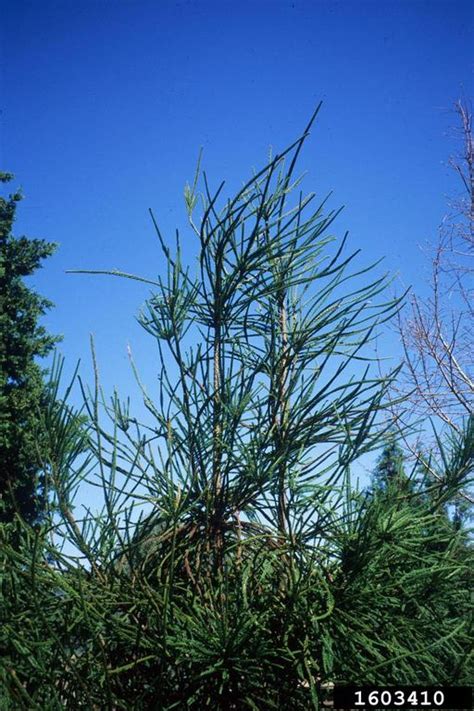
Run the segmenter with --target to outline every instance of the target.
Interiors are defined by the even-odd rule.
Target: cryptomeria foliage
[[[222,200],[223,185],[212,193],[205,175],[186,188],[185,200],[197,247],[197,270],[184,266],[178,238],[173,252],[155,224],[168,271],[157,279],[107,272],[151,283],[153,290],[138,318],[155,342],[159,360],[157,392],[147,391],[132,360],[149,418],[141,423],[130,411],[129,401],[103,395],[94,351],[95,386],[89,391],[82,383],[91,428],[86,440],[78,434],[74,412],[64,404],[57,408],[57,376],[53,376],[51,407],[43,412],[49,445],[46,469],[56,514],[34,533],[18,521],[2,529],[3,665],[0,669],[4,708],[181,709],[317,709],[331,682],[418,684],[467,680],[469,647],[467,561],[451,555],[457,544],[456,536],[431,525],[436,510],[409,508],[399,501],[367,504],[351,484],[351,466],[363,454],[381,445],[386,429],[382,420],[389,381],[371,373],[368,348],[379,324],[395,313],[398,303],[382,299],[388,280],[369,275],[328,231],[336,215],[299,191],[294,167],[310,126],[301,138],[251,178],[233,198]],[[75,513],[74,490],[84,480],[101,488],[104,504],[102,512]],[[432,504],[454,494],[464,477],[459,466]],[[23,536],[19,553],[9,541],[14,534]],[[83,458],[84,440],[89,444],[91,461]]]
[[[43,373],[35,358],[46,356],[58,339],[48,334],[39,323],[40,318],[51,305],[49,301],[36,293],[25,283],[24,278],[32,274],[41,266],[41,262],[52,254],[56,247],[53,243],[25,237],[14,238],[12,232],[16,209],[22,194],[18,192],[8,198],[0,197],[0,287],[1,297],[0,330],[0,457],[1,464],[0,483],[0,521],[10,521],[16,511],[30,524],[40,518],[44,508],[44,484],[41,468],[41,453],[42,441],[39,426],[39,410],[44,399]],[[0,173],[1,183],[9,183],[13,176],[9,174]]]

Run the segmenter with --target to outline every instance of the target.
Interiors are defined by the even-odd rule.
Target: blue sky
[[[446,209],[444,197],[457,187],[446,163],[455,145],[447,133],[455,121],[451,105],[460,96],[472,96],[473,11],[470,3],[459,0],[349,2],[285,0],[166,2],[84,0],[2,2],[1,53],[1,169],[14,173],[26,196],[18,211],[16,232],[59,242],[59,251],[32,280],[32,284],[57,305],[44,321],[50,331],[65,336],[61,347],[70,369],[81,356],[85,379],[90,379],[89,334],[94,332],[104,388],[109,392],[115,384],[124,395],[134,389],[125,348],[130,343],[139,367],[151,374],[157,361],[153,344],[133,319],[147,295],[146,287],[112,278],[65,274],[68,268],[117,268],[154,278],[164,266],[147,211],[152,206],[164,234],[172,240],[176,226],[181,229],[187,255],[194,253],[191,234],[186,225],[182,188],[192,177],[200,146],[204,147],[203,164],[213,186],[226,179],[229,193],[265,162],[269,147],[282,149],[298,136],[319,100],[325,102],[299,165],[309,172],[304,186],[322,196],[332,190],[331,207],[346,205],[334,228],[340,236],[348,228],[351,248],[362,248],[364,264],[386,256],[385,269],[400,273],[400,284],[422,286],[429,267],[419,245],[433,237]],[[395,337],[387,335],[383,355],[399,357]]]

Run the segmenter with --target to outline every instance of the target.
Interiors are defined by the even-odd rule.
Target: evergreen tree
[[[44,394],[43,372],[35,358],[47,356],[58,338],[50,335],[38,323],[40,318],[52,304],[25,284],[24,278],[32,274],[41,266],[41,262],[55,251],[56,245],[47,241],[24,237],[14,238],[12,231],[17,205],[21,198],[21,193],[17,192],[6,198],[0,196],[0,289],[1,293],[0,326],[0,450],[1,471],[0,476],[0,522],[9,522],[17,512],[30,524],[39,520],[45,503],[44,477],[42,472],[40,410]],[[0,181],[7,184],[14,177],[10,174],[0,172]]]
[[[387,492],[394,488],[405,492],[409,487],[409,479],[405,471],[404,462],[404,453],[394,434],[390,433],[387,437],[385,445],[377,461],[376,465],[372,478],[372,483],[374,492]]]
[[[470,505],[459,492],[455,482],[453,488],[446,483],[446,477],[458,477],[459,460],[462,464],[461,477],[467,481],[469,472],[472,468],[472,422],[471,427],[467,426],[464,433],[444,444],[438,439],[438,451],[442,454],[440,463],[436,464],[433,457],[420,453],[409,475],[405,470],[406,456],[393,431],[389,433],[372,475],[372,486],[369,492],[369,502],[375,500],[383,506],[399,509],[407,506],[416,511],[424,511],[432,514],[436,511],[436,522],[440,531],[462,531],[467,545],[468,539],[466,527],[470,519]]]

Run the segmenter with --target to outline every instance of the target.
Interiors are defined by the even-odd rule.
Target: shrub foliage
[[[184,266],[178,237],[174,251],[165,242],[154,220],[168,270],[155,281],[118,271],[109,274],[151,282],[152,292],[138,318],[155,342],[160,364],[157,393],[150,395],[134,369],[149,419],[140,423],[116,392],[108,400],[102,393],[94,354],[95,386],[89,391],[83,386],[89,423],[79,426],[76,412],[58,396],[60,363],[51,376],[51,406],[43,413],[50,444],[44,466],[51,493],[51,511],[40,530],[33,530],[19,518],[1,529],[2,616],[0,684],[3,708],[182,709],[318,709],[332,682],[408,684],[466,682],[469,675],[469,550],[461,532],[439,526],[437,508],[465,482],[473,465],[472,431],[464,434],[464,470],[450,471],[416,507],[402,495],[365,499],[351,483],[351,467],[362,455],[379,447],[387,428],[384,419],[388,388],[397,371],[382,379],[370,365],[370,346],[378,326],[395,314],[399,303],[386,298],[387,278],[357,265],[357,254],[347,255],[329,231],[337,214],[301,191],[294,167],[314,117],[301,138],[252,177],[233,198],[222,200],[223,186],[211,193],[205,173],[184,191],[189,220],[198,248],[197,271]],[[78,517],[74,508],[75,491],[86,482],[101,487],[104,509]]]

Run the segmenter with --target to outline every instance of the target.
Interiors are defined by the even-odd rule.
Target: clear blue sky
[[[82,356],[86,380],[90,378],[88,338],[94,332],[104,387],[109,393],[116,384],[124,395],[132,389],[125,345],[130,342],[140,368],[151,374],[157,361],[152,341],[141,332],[133,317],[148,293],[145,287],[116,279],[64,274],[72,268],[119,268],[154,278],[163,266],[147,211],[152,206],[165,235],[173,237],[175,227],[182,228],[186,246],[192,251],[182,198],[185,181],[191,180],[200,146],[204,148],[203,164],[214,186],[225,177],[230,191],[265,161],[270,145],[280,150],[297,137],[316,104],[323,99],[323,108],[300,163],[308,172],[305,187],[322,195],[333,189],[332,207],[347,206],[335,225],[340,235],[349,228],[352,248],[362,248],[365,263],[386,256],[386,269],[399,273],[404,284],[419,283],[428,271],[419,244],[434,237],[445,210],[445,197],[456,184],[445,164],[454,145],[446,133],[455,120],[451,105],[460,95],[473,96],[473,5],[461,0],[362,1],[280,0],[173,2],[61,0],[3,2],[1,10],[1,169],[13,172],[26,197],[20,205],[16,232],[59,242],[60,248],[33,280],[35,287],[57,304],[45,321],[49,330],[65,336],[61,348],[70,366]],[[396,341],[387,338],[388,354],[396,355]]]

